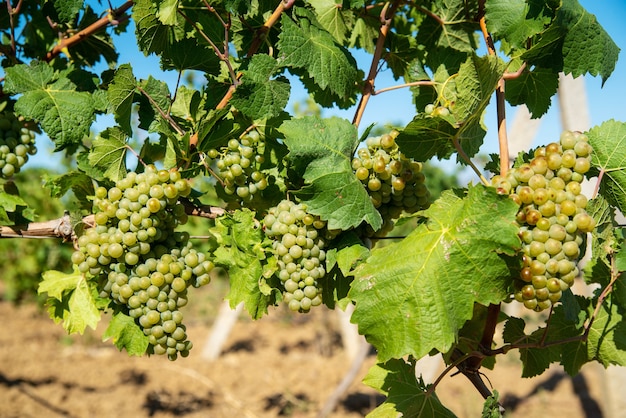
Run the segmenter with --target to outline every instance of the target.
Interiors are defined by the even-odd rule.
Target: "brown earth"
[[[334,314],[321,309],[308,315],[292,315],[281,309],[256,322],[242,317],[231,333],[222,356],[215,362],[203,361],[200,354],[216,312],[216,297],[201,289],[185,319],[190,337],[196,346],[189,357],[172,362],[158,356],[139,358],[120,353],[111,343],[100,341],[104,326],[81,336],[67,336],[61,325],[55,325],[46,314],[33,305],[16,306],[7,302],[0,302],[0,314],[3,324],[0,336],[0,417],[10,418],[47,417],[186,417],[247,417],[314,417],[345,374],[350,364],[342,348]],[[585,367],[582,374],[572,379],[556,367],[535,379],[522,379],[516,354],[510,353],[498,361],[495,371],[485,371],[487,378],[500,393],[510,417],[601,417],[602,388],[600,374],[595,366]],[[480,417],[483,400],[463,376],[446,376],[436,391],[441,400],[460,417]],[[360,381],[375,361],[373,353],[367,359],[359,375],[331,416],[350,418],[363,417],[384,399]]]

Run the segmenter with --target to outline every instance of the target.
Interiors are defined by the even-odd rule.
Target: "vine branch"
[[[364,83],[363,92],[352,123],[356,126],[359,125],[368,102],[374,91],[374,81],[377,75],[379,62],[382,56],[386,39],[391,27],[393,16],[400,5],[401,1],[394,1],[389,8],[390,2],[386,3],[382,10],[380,15],[381,21],[381,25],[374,53],[367,78]]]
[[[46,54],[45,61],[49,62],[61,53],[65,48],[69,48],[78,43],[88,38],[97,32],[111,24],[117,24],[117,22],[125,13],[129,9],[134,5],[134,1],[128,0],[123,5],[116,9],[111,10],[104,16],[86,28],[67,38],[63,38]]]
[[[41,222],[32,222],[26,225],[6,226],[0,226],[0,239],[7,238],[34,238],[38,239],[47,238],[61,238],[65,241],[69,241],[75,239],[75,230],[68,212],[60,218]],[[222,208],[208,205],[196,205],[187,199],[181,199],[180,201],[184,206],[187,215],[209,219],[214,219],[225,214],[226,210]],[[80,222],[88,228],[95,226],[95,221],[93,213],[82,218]]]

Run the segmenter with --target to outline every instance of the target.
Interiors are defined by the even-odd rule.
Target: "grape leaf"
[[[239,210],[216,219],[216,227],[215,234],[220,245],[215,252],[215,264],[224,267],[228,270],[230,281],[230,290],[226,297],[233,309],[242,301],[245,308],[253,319],[259,319],[267,312],[267,308],[274,302],[273,294],[261,291],[261,287],[265,285],[265,280],[262,275],[263,269],[261,262],[265,257],[261,244],[263,240],[263,233],[254,217],[253,213],[248,210]]]
[[[30,65],[22,64],[7,68],[4,89],[8,93],[21,94],[16,103],[14,109],[16,113],[23,116],[27,119],[37,121],[48,136],[55,142],[57,151],[80,144],[85,136],[89,136],[89,129],[95,118],[95,105],[90,92],[78,90],[76,85],[70,79],[71,73],[65,73],[63,77],[58,74],[45,62],[33,61]]]
[[[358,81],[358,75],[356,62],[349,52],[335,41],[332,35],[316,26],[307,17],[300,17],[298,21],[299,27],[289,16],[283,15],[281,20],[282,28],[278,44],[279,51],[278,60],[280,66],[299,68],[306,70],[310,76],[321,89],[329,88],[331,92],[342,98],[353,96]]]
[[[69,23],[75,19],[77,13],[81,10],[83,6],[84,0],[67,0],[65,1],[52,2],[60,20],[59,24],[60,23]]]
[[[177,24],[177,13],[179,2],[179,0],[164,0],[160,2],[158,11],[156,15],[161,23],[171,26]]]
[[[94,192],[93,183],[91,178],[83,172],[73,170],[64,174],[56,176],[45,176],[45,185],[50,191],[50,195],[55,198],[60,198],[66,194],[71,189],[78,200],[82,209],[90,210],[92,206],[92,202],[87,196],[93,196]]]
[[[86,279],[84,274],[75,269],[72,275],[57,271],[48,271],[43,273],[43,280],[39,283],[38,294],[47,293],[50,299],[49,303],[52,309],[50,310],[51,316],[56,321],[63,319],[63,325],[68,333],[78,333],[83,334],[87,326],[95,329],[101,318],[101,314],[98,308],[99,303]]]
[[[418,43],[423,46],[428,50],[430,56],[430,50],[434,53],[445,51],[450,54],[467,53],[472,53],[477,47],[477,37],[475,33],[478,28],[475,18],[477,11],[477,3],[469,3],[458,0],[439,0],[433,2],[430,6],[433,15],[423,19],[418,28],[417,39]],[[431,66],[431,68],[436,68],[436,66]]]
[[[447,352],[456,339],[458,331],[472,315],[474,303],[487,304],[498,303],[508,295],[511,275],[506,254],[513,255],[520,245],[514,220],[517,207],[511,200],[497,195],[494,189],[479,185],[471,187],[463,198],[448,190],[428,209],[421,213],[426,217],[404,240],[372,251],[370,258],[355,271],[355,276],[349,296],[356,302],[356,309],[351,320],[358,325],[359,331],[376,347],[380,361],[411,355],[419,359],[434,349]]]
[[[132,67],[128,64],[121,64],[116,71],[112,81],[109,86],[107,93],[107,97],[113,110],[115,120],[127,135],[132,135],[131,121],[132,111],[132,106],[136,89],[136,80],[133,74]]]
[[[536,68],[531,71],[525,71],[518,77],[507,81],[505,93],[507,101],[512,105],[526,104],[533,118],[538,118],[547,112],[551,104],[551,98],[556,94],[559,82],[558,74],[550,70],[540,68]]]
[[[354,151],[359,142],[356,128],[346,120],[335,117],[323,119],[310,116],[304,118],[285,121],[278,130],[285,135],[285,143],[290,151],[287,157],[294,164],[293,168],[300,173],[307,185],[298,192],[298,196],[306,203],[310,213],[317,215],[328,222],[328,228],[345,230],[357,226],[364,221],[370,224],[376,231],[382,224],[382,218],[371,202],[366,190],[353,173],[351,163]]]
[[[337,2],[336,0],[319,0],[311,3],[312,6],[315,10],[318,22],[334,37],[339,44],[344,44],[352,18],[352,12],[343,10],[341,2]]]
[[[177,89],[175,99],[171,107],[171,115],[189,121],[197,121],[202,113],[199,110],[201,100],[200,93],[196,90],[183,85]]]
[[[551,363],[559,360],[558,349],[542,347],[543,348],[520,348],[519,353],[522,364],[522,377],[533,377],[539,375],[549,368]],[[503,338],[506,343],[525,344],[538,344],[542,339],[545,329],[541,328],[537,330],[530,335],[526,335],[524,331],[525,325],[525,321],[520,318],[511,317],[506,322],[503,333]]]
[[[482,124],[482,116],[496,88],[505,68],[503,62],[497,58],[489,56],[481,57],[472,54],[460,67],[455,83],[457,94],[455,104],[452,108],[452,112],[460,126],[458,136],[466,154],[471,157],[477,152],[482,144],[482,139],[486,132]]]
[[[244,75],[242,83],[235,91],[231,100],[231,104],[247,116],[253,119],[271,118],[280,114],[288,103],[290,90],[290,84],[286,77],[282,76],[273,78],[274,74],[280,69],[276,60],[268,55],[261,54],[254,56],[251,60],[247,69],[243,71]]]
[[[93,146],[89,154],[89,161],[93,166],[103,170],[106,177],[114,181],[116,181],[126,176],[127,172],[125,158],[128,148],[127,143],[127,135],[118,127],[111,127],[100,133],[100,135],[93,140]]]
[[[575,0],[563,1],[563,3],[557,14],[557,23],[568,30],[563,39],[563,71],[567,74],[571,73],[575,77],[589,73],[594,76],[599,74],[604,82],[614,70],[620,49],[614,42],[598,22],[595,16],[589,13]]]
[[[427,387],[422,380],[417,380],[415,374],[415,366],[402,359],[391,359],[386,362],[377,364],[370,368],[363,382],[388,397],[384,402],[366,416],[370,418],[388,418],[401,416],[426,418],[435,417],[456,417],[453,413],[442,405],[435,392]]]
[[[117,312],[112,318],[107,328],[103,334],[103,341],[111,339],[119,350],[125,349],[130,356],[141,356],[145,354],[149,344],[148,337],[144,334],[142,329],[136,324],[135,320],[122,312]]]
[[[626,365],[626,329],[622,309],[613,301],[613,297],[610,293],[599,311],[597,316],[592,324],[586,341],[581,340],[569,342],[559,346],[561,353],[561,362],[566,372],[572,376],[577,374],[585,363],[595,360],[607,367],[612,364],[621,366]],[[594,299],[578,297],[579,304],[583,307],[577,323],[573,323],[565,319],[564,309],[562,305],[555,307],[551,320],[550,330],[554,331],[552,338],[559,340],[582,335],[584,329],[582,324],[592,316],[597,302],[597,297],[592,298]]]
[[[525,44],[527,40],[537,34],[543,32],[545,26],[549,24],[554,16],[554,11],[548,7],[548,3],[543,0],[492,0],[485,4],[485,18],[488,30],[493,35],[495,40],[500,40],[504,39],[509,45],[515,48],[525,48]]]
[[[426,161],[435,156],[441,159],[448,159],[455,149],[452,140],[458,131],[449,121],[440,117],[431,117],[422,113],[415,116],[411,122],[402,130],[396,139],[397,144],[403,153],[408,157],[413,158],[417,161]]]
[[[610,203],[618,208],[624,213],[626,213],[626,123],[613,120],[609,120],[598,126],[594,127],[587,133],[589,141],[593,148],[592,159],[593,165],[601,169],[604,173],[600,187],[600,192]]]
[[[15,219],[17,214],[23,216],[28,215],[28,204],[17,194],[8,193],[4,190],[0,190],[0,225],[15,225],[16,221],[19,222],[19,219]],[[33,220],[31,216],[28,220]]]
[[[604,83],[614,70],[620,49],[614,42],[598,22],[595,16],[589,13],[575,0],[568,0],[562,2],[551,25],[540,35],[540,39],[520,57],[532,65],[549,69],[557,73],[562,71],[566,74],[571,74],[575,77],[589,73],[594,76],[600,75]]]
[[[586,212],[596,220],[596,227],[591,234],[591,256],[584,267],[584,276],[587,283],[598,283],[603,287],[609,284],[612,267],[612,258],[619,247],[619,240],[615,237],[614,220],[614,209],[610,207],[608,202],[601,194],[588,201]],[[612,291],[616,296],[620,295],[620,301],[626,302],[626,295],[619,290],[623,287],[619,286]]]

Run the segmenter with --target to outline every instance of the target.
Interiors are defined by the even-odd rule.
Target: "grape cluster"
[[[429,207],[430,201],[430,194],[424,182],[426,178],[422,172],[422,164],[404,156],[398,147],[395,140],[400,132],[394,130],[390,133],[377,137],[371,137],[366,140],[366,147],[358,149],[356,157],[352,161],[352,167],[358,179],[362,182],[369,194],[372,202],[382,215],[384,222],[381,231],[377,231],[378,234],[388,232],[393,226],[392,219],[398,218],[403,211],[410,213]]]
[[[448,116],[450,115],[450,111],[448,107],[442,106],[436,106],[432,103],[425,106],[424,111],[427,115],[435,117],[443,117]]]
[[[516,283],[515,299],[531,310],[540,311],[547,309],[560,300],[563,292],[570,287],[579,273],[577,262],[581,253],[580,247],[584,241],[583,236],[595,228],[595,221],[586,211],[587,199],[581,192],[581,182],[590,168],[592,149],[585,134],[566,131],[560,136],[560,143],[551,143],[535,150],[532,160],[511,170],[505,178],[494,176],[493,183],[500,192],[508,194],[521,206],[517,216],[517,221],[520,226],[520,236],[523,242],[523,266],[520,276]]]
[[[35,136],[34,132],[30,130],[11,112],[2,112],[0,115],[0,168],[1,172],[0,177],[5,178],[9,178],[20,171],[21,167],[28,161],[29,155],[34,155],[37,150],[35,144]]]
[[[327,239],[332,237],[326,229],[326,223],[318,218],[308,213],[305,205],[284,200],[270,210],[264,219],[264,230],[267,236],[273,239],[273,250],[278,260],[278,276],[284,288],[283,297],[289,308],[293,311],[308,312],[312,306],[319,306],[322,302],[321,288],[319,281],[326,273],[324,268],[325,254],[324,248]]]
[[[268,185],[268,180],[266,176],[260,169],[264,161],[265,143],[261,138],[257,131],[251,131],[239,139],[230,139],[226,145],[216,149],[210,149],[206,155],[215,162],[224,191],[227,195],[236,196],[244,202],[251,200],[256,193],[266,189]]]
[[[129,173],[108,190],[103,187],[96,188],[95,205],[98,210],[94,215],[95,227],[88,229],[78,240],[78,249],[72,254],[72,260],[81,272],[93,275],[99,278],[101,296],[110,298],[138,322],[149,339],[149,353],[166,354],[173,361],[178,355],[187,356],[192,345],[187,339],[182,314],[179,309],[187,304],[187,286],[197,287],[208,283],[213,264],[205,255],[192,249],[187,232],[175,232],[176,226],[186,223],[187,217],[183,205],[177,201],[180,196],[188,196],[191,188],[178,171],[157,170],[154,166],[148,166],[144,173]]]

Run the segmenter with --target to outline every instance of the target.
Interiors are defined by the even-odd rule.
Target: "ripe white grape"
[[[158,170],[153,166],[148,166],[143,173],[130,173],[110,188],[98,187],[95,191],[95,227],[87,229],[77,242],[78,250],[73,253],[72,260],[81,272],[95,276],[100,284],[100,296],[113,300],[116,308],[134,318],[149,340],[148,353],[167,354],[172,361],[179,355],[186,356],[192,345],[187,338],[179,309],[187,304],[187,290],[189,286],[198,287],[210,282],[210,273],[214,266],[204,253],[199,253],[190,245],[188,232],[175,232],[176,227],[188,221],[185,209],[178,199],[188,195],[191,190],[186,180],[182,180],[179,171]]]
[[[560,300],[563,291],[569,288],[579,272],[577,263],[581,253],[580,246],[583,242],[583,235],[595,229],[595,221],[586,211],[587,199],[581,192],[581,182],[585,173],[590,169],[592,151],[586,136],[580,133],[565,131],[561,136],[559,143],[551,143],[536,150],[531,161],[514,168],[504,177],[494,176],[492,183],[500,193],[509,194],[512,199],[520,204],[517,220],[520,226],[520,235],[523,245],[523,265],[516,287],[514,298],[530,310],[540,311],[549,308]]]
[[[12,112],[5,111],[0,114],[0,177],[5,178],[9,178],[18,173],[28,160],[30,155],[34,155],[37,150],[35,144],[35,133],[27,128],[24,122],[16,117]]]

